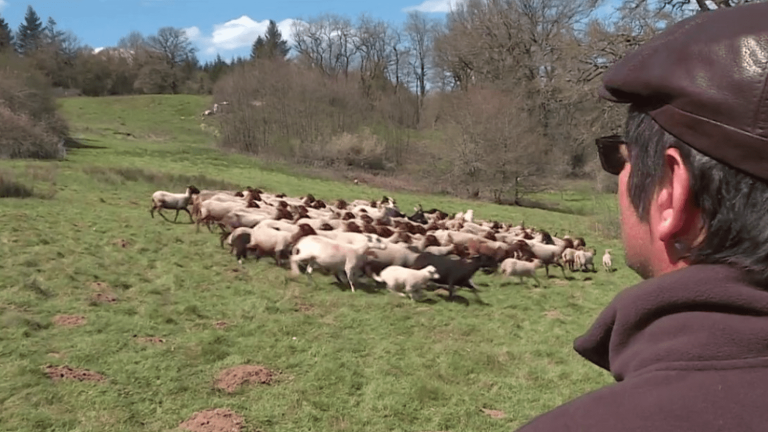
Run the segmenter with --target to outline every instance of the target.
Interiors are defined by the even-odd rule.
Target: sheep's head
[[[438,239],[432,234],[427,234],[424,238],[424,246],[425,248],[431,246],[441,246],[441,245]]]
[[[333,229],[333,228],[330,224],[326,223],[324,223],[320,225],[319,229],[325,231],[332,231]]]
[[[309,204],[311,204],[315,202],[316,200],[314,196],[310,193],[309,195],[308,193],[306,197],[305,197]]]
[[[355,215],[351,212],[345,212],[342,218],[343,221],[348,221],[354,219],[355,219]]]
[[[497,241],[497,239],[493,231],[489,230],[483,237],[484,238],[493,241]]]
[[[315,235],[317,234],[315,230],[309,225],[305,223],[303,223],[298,225],[299,231],[298,230],[299,238],[302,237],[306,236]]]
[[[362,231],[358,224],[353,221],[348,221],[345,225],[346,231],[349,232],[361,233]]]
[[[365,222],[362,229],[364,233],[373,234],[378,234],[378,233],[376,229],[373,225],[366,223]]]
[[[285,198],[287,195],[284,193],[279,193],[274,196],[277,198]]]
[[[430,265],[422,269],[426,273],[429,275],[430,279],[439,279],[440,275],[437,270],[433,265]]]
[[[344,200],[342,199],[338,199],[335,205],[336,208],[340,210],[343,210],[347,208],[348,207],[348,203]]]
[[[189,194],[193,195],[196,194],[200,194],[200,190],[196,187],[193,185],[189,185],[187,188]]]
[[[241,191],[237,191],[235,194],[235,197],[244,197],[244,195]]]
[[[536,258],[535,257],[532,261],[534,269],[540,268],[543,264],[543,263],[540,259]]]
[[[360,219],[367,224],[371,224],[375,221],[374,220],[371,216],[367,214],[364,214],[360,216]]]

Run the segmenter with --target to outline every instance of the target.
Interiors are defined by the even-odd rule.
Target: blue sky
[[[27,7],[30,3],[45,23],[49,16],[54,18],[61,29],[73,31],[83,43],[95,48],[114,46],[120,38],[135,30],[145,35],[154,34],[160,27],[169,26],[187,29],[188,34],[199,49],[198,56],[201,61],[211,60],[218,53],[227,60],[239,55],[248,56],[253,41],[265,31],[269,19],[276,20],[285,38],[290,38],[290,25],[292,20],[313,17],[325,13],[334,13],[354,19],[362,13],[397,24],[403,23],[408,10],[419,10],[437,18],[443,17],[455,0],[392,0],[382,1],[338,0],[218,0],[80,0],[0,0],[0,14],[15,31],[22,21]]]

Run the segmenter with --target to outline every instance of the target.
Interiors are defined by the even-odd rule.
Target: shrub
[[[68,125],[57,112],[56,99],[50,83],[43,75],[31,68],[25,60],[11,55],[0,56],[0,158],[27,158],[50,159],[59,158],[64,155],[62,141],[68,132]]]

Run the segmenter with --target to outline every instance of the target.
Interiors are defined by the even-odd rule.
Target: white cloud
[[[251,46],[258,36],[264,35],[269,24],[269,20],[256,21],[245,15],[221,24],[214,25],[211,35],[205,35],[199,28],[195,26],[184,29],[191,40],[199,45],[203,53],[210,55],[227,51],[232,51]],[[283,39],[293,42],[291,35],[293,19],[286,19],[276,23],[282,35]]]
[[[2,11],[7,5],[8,7],[8,2],[5,0],[0,0],[0,11]]]
[[[462,2],[462,0],[424,0],[421,4],[413,6],[409,6],[402,9],[403,12],[417,11],[427,13],[446,13],[451,11],[451,8],[455,8],[458,3]]]
[[[98,47],[93,49],[93,53],[96,54],[103,50],[106,47]]]

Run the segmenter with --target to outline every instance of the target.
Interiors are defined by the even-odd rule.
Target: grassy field
[[[318,288],[309,287],[304,277],[293,280],[270,259],[246,262],[245,271],[219,245],[219,237],[185,223],[173,224],[149,217],[150,195],[157,189],[180,191],[190,182],[201,188],[254,186],[298,196],[311,192],[320,199],[379,197],[388,191],[293,176],[289,168],[215,150],[212,135],[197,116],[210,101],[190,95],[62,99],[62,110],[83,142],[100,148],[74,150],[61,162],[0,161],[0,174],[34,187],[32,198],[0,198],[0,424],[3,431],[171,431],[197,411],[225,407],[243,416],[248,431],[510,431],[538,414],[611,381],[610,376],[579,357],[572,349],[573,339],[585,331],[599,312],[619,290],[639,280],[624,264],[620,242],[600,237],[600,216],[579,216],[433,197],[393,193],[402,209],[410,210],[417,202],[455,212],[472,206],[479,218],[510,221],[583,236],[602,253],[605,247],[613,248],[617,272],[574,273],[565,281],[558,269],[541,289],[530,282],[503,281],[499,275],[477,275],[484,306],[462,291],[465,301],[449,302],[432,292],[432,302],[417,303],[383,292],[349,292],[331,283],[332,277],[317,276]],[[213,382],[223,369],[246,364],[265,366],[276,373],[272,383],[245,386],[230,394],[216,388]],[[46,365],[66,365],[98,372],[106,378],[103,382],[52,381],[45,372]],[[611,198],[569,194],[571,202],[611,207]],[[53,324],[57,315],[83,315],[84,325],[69,327]],[[139,337],[160,337],[165,343],[140,343]],[[504,411],[504,418],[490,417],[483,409]],[[224,329],[213,323],[226,321]]]

